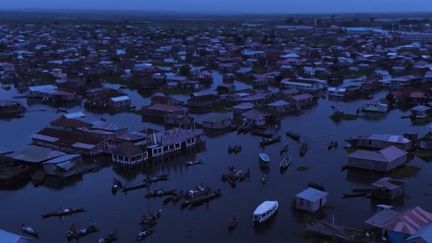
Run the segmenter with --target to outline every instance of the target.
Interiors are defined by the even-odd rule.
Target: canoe
[[[285,156],[280,163],[280,170],[284,170],[288,168],[291,162],[291,157],[289,156]]]

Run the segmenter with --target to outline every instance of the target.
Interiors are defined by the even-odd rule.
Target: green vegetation
[[[189,65],[182,65],[180,68],[180,75],[184,76],[188,76],[190,73],[191,69]]]
[[[415,166],[407,165],[408,166],[404,166],[394,169],[390,174],[391,176],[397,178],[402,178],[415,177],[421,169],[421,168]]]
[[[431,160],[432,158],[432,151],[424,151],[418,150],[413,153],[413,154],[417,157],[428,160]]]
[[[131,81],[125,80],[118,76],[107,76],[109,77],[105,77],[106,82],[114,84],[118,84],[122,85],[130,87],[129,86],[131,85]]]
[[[345,114],[344,112],[336,111],[330,116],[330,119],[334,121],[336,123],[338,123],[344,120],[347,121],[355,120],[359,117],[357,115],[351,114]]]
[[[190,88],[164,88],[160,90],[160,91],[166,95],[189,95],[194,92],[194,89]]]

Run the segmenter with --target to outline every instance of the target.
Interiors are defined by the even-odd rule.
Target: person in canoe
[[[228,226],[228,230],[231,231],[232,231],[237,227],[238,223],[238,219],[235,217],[233,217],[230,221]]]
[[[21,231],[36,238],[39,238],[39,236],[37,232],[36,232],[34,228],[29,225],[27,225],[23,224],[21,227]]]
[[[111,243],[117,241],[118,239],[116,235],[116,233],[112,233],[106,237],[102,238],[99,238],[97,241],[97,243]]]
[[[154,232],[154,230],[150,229],[146,229],[146,230],[139,232],[136,238],[136,241],[140,241],[145,239],[146,238]]]

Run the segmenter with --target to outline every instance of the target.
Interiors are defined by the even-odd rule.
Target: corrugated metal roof
[[[113,97],[110,99],[114,102],[116,102],[127,101],[131,99],[127,96],[119,96],[117,97]]]
[[[32,145],[28,145],[21,150],[15,152],[11,154],[8,154],[7,157],[20,161],[28,162],[33,163],[40,163],[48,160],[54,158],[64,155],[66,154],[64,153],[59,151]]]
[[[310,187],[297,194],[296,197],[309,201],[314,202],[326,197],[327,197],[328,193],[323,191],[321,191]]]
[[[414,208],[405,210],[401,213],[393,210],[384,210],[376,214],[367,220],[366,223],[382,229],[385,229],[391,231],[410,235],[413,234],[426,225],[430,224],[432,221],[432,213],[429,212],[419,207]]]

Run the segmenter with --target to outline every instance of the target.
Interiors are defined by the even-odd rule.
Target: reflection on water
[[[335,219],[336,223],[356,227],[364,226],[363,221],[373,214],[374,207],[370,199],[361,197],[342,200],[343,193],[351,192],[352,188],[363,188],[384,175],[362,171],[341,171],[341,167],[346,163],[347,153],[343,149],[344,139],[350,136],[377,133],[401,134],[405,132],[416,132],[422,135],[430,130],[427,126],[411,126],[409,119],[400,119],[404,112],[392,111],[380,120],[357,119],[336,124],[329,119],[333,106],[344,111],[354,111],[365,102],[360,100],[347,103],[320,99],[318,106],[304,112],[298,116],[288,116],[282,120],[281,143],[269,146],[264,149],[259,147],[260,138],[249,135],[237,135],[236,131],[207,139],[207,149],[193,156],[180,158],[131,171],[122,171],[108,166],[94,173],[89,173],[66,182],[50,179],[43,185],[36,187],[30,183],[17,190],[0,190],[0,228],[18,233],[21,223],[33,225],[40,233],[42,242],[65,242],[65,232],[72,223],[83,226],[96,222],[100,229],[100,233],[84,238],[86,242],[94,242],[98,236],[116,231],[122,242],[134,242],[136,234],[141,228],[137,224],[142,213],[163,208],[163,214],[157,224],[156,231],[148,240],[156,242],[212,242],[216,239],[228,242],[302,242],[306,240],[294,234],[305,230],[303,223],[314,217],[291,210],[293,197],[311,182],[315,182],[325,187],[329,193],[327,208],[318,214],[318,218]],[[187,190],[201,184],[216,189],[222,189],[222,197],[192,210],[180,210],[180,204],[168,204],[164,207],[161,199],[146,200],[144,196],[146,189],[112,195],[111,184],[113,177],[120,178],[125,184],[136,185],[149,175],[169,174],[169,181],[155,183],[152,188]],[[31,106],[24,117],[9,121],[0,119],[0,146],[6,146],[11,149],[18,149],[30,142],[33,133],[45,127],[48,123],[62,115],[54,108],[38,104]],[[431,211],[432,198],[424,193],[431,193],[430,178],[430,165],[415,158],[407,164],[420,168],[416,176],[407,178],[406,190],[407,200],[400,204],[407,207],[420,205]],[[86,113],[89,119],[104,119],[135,131],[150,128],[163,129],[159,124],[142,123],[140,115],[126,113],[113,115]],[[255,230],[252,221],[252,212],[263,200],[279,200],[279,212],[268,224]],[[219,180],[229,164],[241,169],[250,169],[251,175],[250,179],[238,184],[235,189]],[[66,217],[63,222],[55,219],[40,220],[40,215],[60,207],[77,207],[86,206],[87,213]],[[258,152],[266,152],[272,159],[271,169],[265,172],[270,180],[263,186],[260,180],[262,173],[258,165]],[[305,157],[299,157],[298,152],[300,144],[284,136],[286,130],[294,130],[311,146]],[[280,148],[287,143],[293,163],[284,174],[279,173]],[[137,106],[148,104],[148,98],[143,98],[134,91],[125,90],[132,98]],[[239,144],[244,149],[236,155],[227,155],[228,144]],[[226,227],[233,215],[239,219],[239,226],[230,234]],[[204,164],[186,168],[184,162],[201,158]],[[13,89],[7,92],[0,90],[2,97],[11,98],[17,95]],[[339,141],[339,148],[331,151],[326,148],[331,141]],[[310,170],[299,172],[294,169],[300,166],[308,166]],[[81,107],[74,107],[67,111],[78,111]]]

